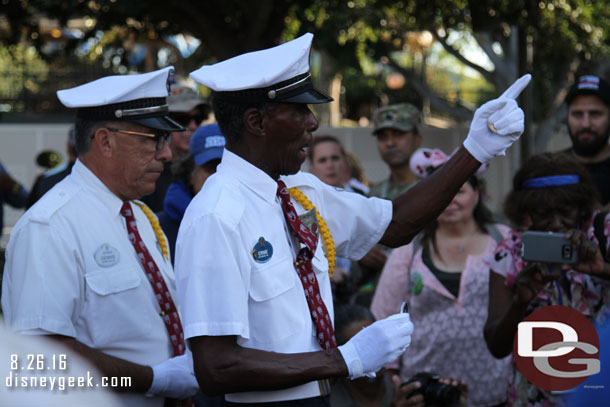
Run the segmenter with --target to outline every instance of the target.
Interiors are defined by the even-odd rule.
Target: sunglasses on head
[[[201,122],[205,119],[204,115],[201,113],[192,114],[186,113],[172,113],[168,116],[179,124],[184,127],[188,127],[191,121],[195,121],[196,125],[199,126]]]

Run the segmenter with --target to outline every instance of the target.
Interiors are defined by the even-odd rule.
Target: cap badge
[[[273,247],[271,243],[265,240],[265,238],[261,236],[258,241],[254,246],[252,250],[252,255],[255,261],[259,263],[264,263],[268,262],[271,258],[273,254]]]
[[[107,243],[103,243],[94,253],[94,258],[97,264],[101,267],[107,268],[115,265],[119,262],[120,254],[118,250]]]

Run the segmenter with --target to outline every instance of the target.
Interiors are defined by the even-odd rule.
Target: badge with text
[[[306,211],[299,215],[299,218],[304,225],[318,238],[319,236],[319,226],[317,221],[316,212],[313,208],[307,211]]]
[[[600,345],[598,336],[594,326],[583,314],[572,308],[564,306],[548,306],[536,310],[523,321],[519,323],[514,342],[513,350],[517,367],[522,374],[533,384],[538,387],[550,391],[562,391],[571,389],[584,382],[589,376],[599,373],[601,368],[599,358]]]
[[[119,251],[115,248],[104,242],[94,253],[94,258],[97,264],[102,267],[107,268],[115,265],[119,262],[120,256]]]
[[[252,255],[255,261],[259,263],[265,263],[270,260],[273,254],[273,247],[270,242],[266,241],[264,237],[260,237],[257,242],[254,246],[252,250]]]

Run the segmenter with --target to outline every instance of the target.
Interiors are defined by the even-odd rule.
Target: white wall
[[[70,124],[52,124],[0,124],[0,161],[12,176],[29,190],[35,179],[44,169],[36,164],[35,159],[40,152],[46,149],[51,149],[61,154],[63,158],[67,161],[66,147],[67,135]],[[4,224],[6,232],[13,226],[24,211],[15,209],[8,205],[4,205]],[[6,239],[3,239],[0,244],[6,244]]]

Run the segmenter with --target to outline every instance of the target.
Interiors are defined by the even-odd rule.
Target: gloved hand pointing
[[[350,379],[353,379],[376,372],[389,363],[397,359],[407,348],[411,342],[411,335],[414,325],[410,322],[409,313],[400,313],[378,321],[364,328],[343,345],[338,347],[348,367]]]
[[[516,99],[531,80],[531,74],[526,74],[513,83],[499,98],[486,102],[475,111],[468,135],[463,145],[479,162],[486,163],[496,156],[505,156],[505,150],[512,145],[524,131],[524,114],[517,104]]]

